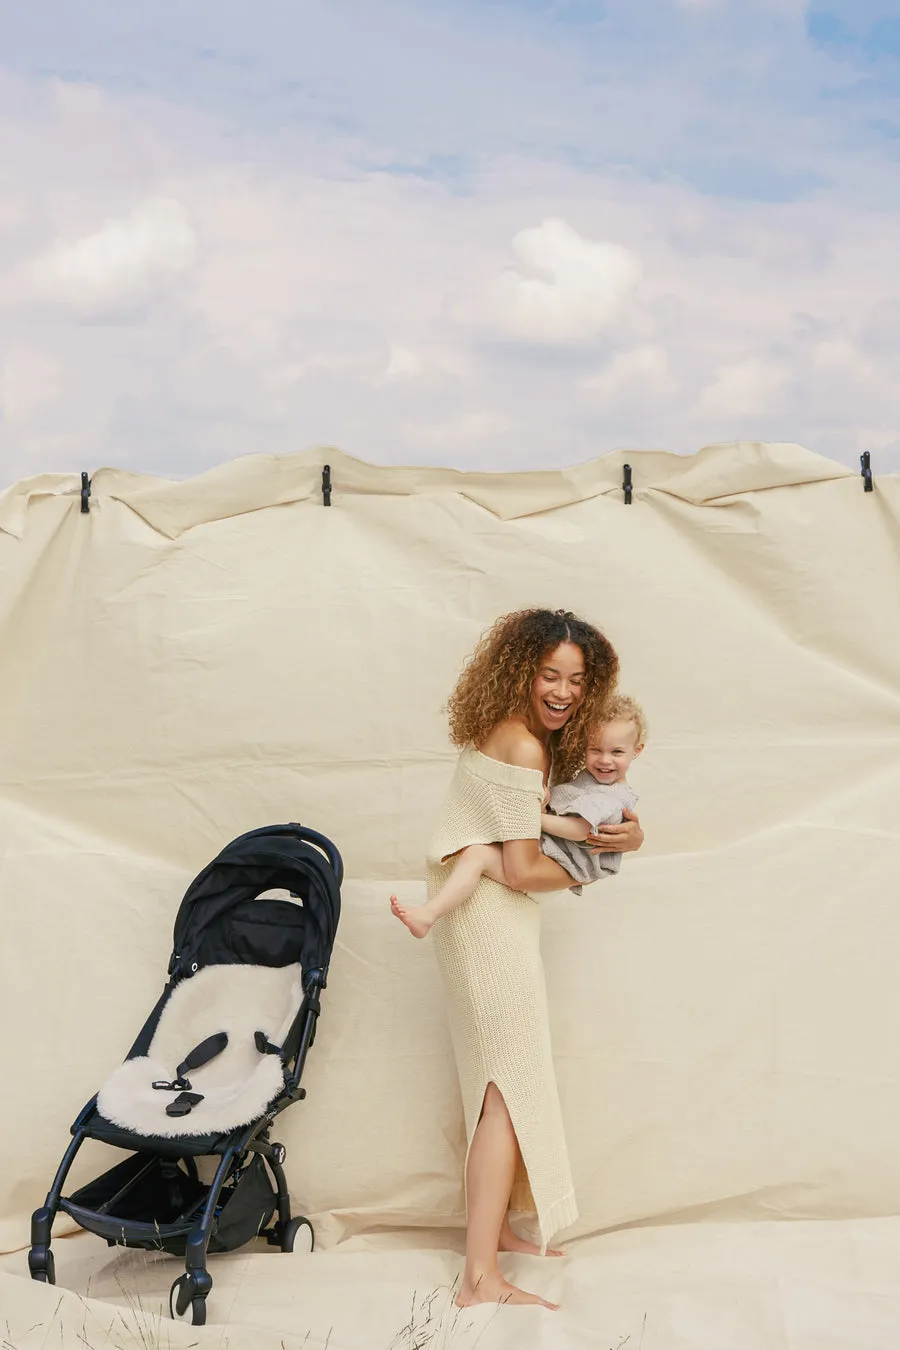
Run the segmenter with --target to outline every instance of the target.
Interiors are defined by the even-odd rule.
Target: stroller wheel
[[[311,1253],[314,1249],[314,1231],[311,1224],[307,1218],[299,1216],[289,1220],[280,1235],[280,1243],[282,1252],[289,1253],[295,1250]],[[297,1246],[297,1237],[303,1228],[307,1230]]]
[[[192,1296],[192,1283],[187,1275],[181,1275],[171,1286],[169,1298],[169,1310],[173,1320],[197,1326],[206,1325],[206,1299],[202,1296]]]

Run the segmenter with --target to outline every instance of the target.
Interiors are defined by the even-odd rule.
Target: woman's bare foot
[[[555,1304],[522,1290],[506,1281],[499,1271],[491,1275],[485,1275],[474,1281],[464,1279],[455,1301],[457,1307],[470,1307],[478,1304],[489,1303],[516,1305],[536,1305],[552,1310],[559,1310],[559,1305]]]
[[[390,904],[392,913],[403,923],[416,938],[424,938],[429,932],[434,920],[423,914],[423,907],[407,907],[400,904],[396,896],[391,896]]]
[[[563,1250],[548,1248],[543,1254],[540,1246],[519,1237],[507,1222],[501,1230],[498,1245],[498,1252],[512,1252],[538,1256],[545,1255],[549,1257],[561,1257],[566,1254]]]

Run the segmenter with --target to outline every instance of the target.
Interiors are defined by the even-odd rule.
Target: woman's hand
[[[623,822],[615,825],[611,824],[601,826],[596,834],[588,834],[585,843],[590,847],[589,851],[593,854],[615,852],[627,852],[639,850],[644,840],[644,834],[636,814],[627,808],[623,813]]]

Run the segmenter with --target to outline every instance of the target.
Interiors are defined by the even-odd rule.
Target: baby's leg
[[[482,867],[482,876],[486,876],[502,885],[509,886],[503,860],[503,850],[501,845],[497,844],[474,846],[485,851],[485,860]]]
[[[501,846],[496,844],[468,846],[457,854],[450,876],[438,893],[422,907],[409,907],[400,905],[395,896],[391,896],[391,910],[417,938],[424,938],[435,921],[471,897],[483,875],[487,875],[505,885]]]

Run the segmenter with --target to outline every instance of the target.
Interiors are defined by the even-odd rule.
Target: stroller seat
[[[174,1138],[228,1132],[261,1117],[284,1088],[284,1063],[279,1052],[303,1001],[301,969],[297,963],[279,968],[243,965],[210,965],[176,987],[163,1010],[146,1054],[125,1061],[112,1073],[98,1092],[97,1107],[102,1118],[141,1137]],[[211,1057],[197,1067],[190,1067],[190,1053],[210,1042]],[[178,1068],[189,1062],[181,1077]]]

